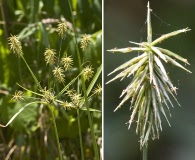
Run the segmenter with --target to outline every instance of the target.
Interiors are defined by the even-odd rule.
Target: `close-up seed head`
[[[66,110],[71,110],[72,108],[76,108],[75,107],[70,101],[70,103],[66,101],[66,102],[61,103],[60,105]]]
[[[67,90],[66,94],[70,97],[71,101],[71,102],[73,105],[78,107],[80,103],[82,98],[80,93],[79,95],[75,90],[71,89],[72,90]]]
[[[8,38],[8,43],[9,41],[8,45],[9,43],[10,49],[14,52],[12,53],[16,54],[16,56],[21,57],[23,54],[21,42],[20,42],[18,37],[15,35],[10,35],[12,36]]]
[[[92,78],[94,72],[92,67],[93,66],[90,65],[86,66],[83,70],[83,76],[85,81],[90,80],[88,79]]]
[[[74,93],[73,93],[71,97],[70,97],[73,104],[78,107],[80,103],[82,98],[81,95],[82,94]]]
[[[91,40],[91,36],[90,35],[86,35],[86,34],[82,37],[81,42],[81,49],[84,50],[89,46]]]
[[[136,133],[140,135],[140,147],[147,146],[150,135],[152,139],[159,138],[160,131],[162,131],[162,115],[163,115],[167,122],[170,127],[170,124],[166,114],[170,114],[170,106],[174,107],[173,106],[172,99],[176,101],[178,105],[180,105],[175,97],[177,88],[173,85],[168,75],[164,66],[163,61],[166,63],[170,63],[179,68],[180,68],[189,73],[192,73],[176,60],[186,63],[184,64],[189,64],[186,59],[171,51],[155,46],[159,43],[171,37],[181,33],[184,33],[190,30],[189,28],[179,30],[163,35],[152,42],[152,30],[149,3],[148,4],[147,26],[148,31],[147,42],[138,43],[129,41],[131,43],[139,47],[129,47],[120,49],[116,48],[107,51],[113,52],[119,52],[126,53],[134,51],[139,51],[141,54],[134,58],[121,65],[109,74],[110,75],[118,71],[121,71],[117,75],[108,82],[109,83],[118,79],[122,80],[126,78],[132,77],[131,81],[127,87],[123,90],[120,97],[123,97],[122,101],[119,104],[114,111],[118,110],[120,108],[129,100],[131,100],[131,108],[132,112],[128,123],[130,129],[132,122],[136,121],[137,123]]]
[[[46,48],[45,52],[44,53],[46,64],[54,65],[54,63],[56,58],[55,54],[56,56],[56,53],[54,49]]]
[[[43,95],[42,97],[42,101],[48,104],[50,104],[54,102],[55,98],[54,94],[53,94],[51,89],[48,90],[45,88],[42,90],[41,91]]]
[[[13,96],[12,99],[12,100],[19,101],[24,101],[24,93],[21,91],[16,91]]]
[[[69,70],[72,69],[73,61],[72,57],[71,56],[67,56],[67,55],[61,59],[61,63],[63,66],[65,70]]]
[[[67,31],[67,24],[64,22],[59,22],[57,31],[59,36],[63,39]]]
[[[93,91],[93,93],[97,95],[101,95],[102,91],[102,87],[99,83],[97,86]]]
[[[55,67],[53,71],[54,76],[57,80],[57,81],[61,83],[64,82],[64,76],[65,78],[64,71],[61,67]]]
[[[67,94],[70,98],[73,94],[73,93],[77,92],[76,91],[72,89],[68,89],[66,92],[66,96]]]

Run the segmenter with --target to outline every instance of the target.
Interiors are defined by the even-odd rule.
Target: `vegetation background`
[[[70,10],[67,0],[4,0],[0,0],[0,89],[0,124],[6,124],[9,120],[24,104],[24,103],[10,101],[14,92],[19,89],[16,83],[33,90],[36,86],[27,68],[23,62],[10,52],[7,39],[11,35],[18,35],[22,43],[23,47],[24,56],[37,78],[43,85],[47,84],[49,74],[48,69],[44,60],[44,55],[45,49],[50,47],[59,51],[60,47],[60,38],[56,32],[57,26],[59,21],[66,20],[68,23],[69,32],[62,42],[61,50],[63,54],[67,54],[73,57],[74,64],[73,69],[70,73],[66,73],[66,83],[70,82],[78,73],[78,60],[75,48],[76,48]],[[53,126],[50,115],[48,110],[36,105],[26,108],[7,128],[0,128],[0,159],[28,160],[29,159],[51,160],[59,158]],[[85,52],[80,49],[82,57],[82,63],[92,65],[95,74],[98,68],[101,64],[102,40],[101,36],[102,22],[102,4],[101,0],[71,0],[74,19],[77,30],[79,45],[83,35],[87,34],[92,36],[93,42]],[[68,160],[71,159],[80,160],[81,158],[76,111],[66,111],[66,115],[70,116],[68,121],[65,117],[60,106],[55,112],[57,127],[64,157]],[[80,115],[82,130],[82,134],[85,159],[92,159],[94,154],[86,111],[82,111]],[[101,113],[93,113],[93,123],[98,144],[101,148]],[[101,96],[96,96],[90,100],[90,108],[101,110]],[[101,83],[101,75],[96,83]]]
[[[193,30],[191,31],[169,39],[161,43],[160,45],[175,52],[188,59],[190,66],[186,66],[193,73],[189,74],[171,65],[165,66],[173,83],[179,88],[177,97],[181,105],[181,108],[175,104],[175,108],[171,110],[172,115],[169,119],[172,127],[169,127],[165,119],[163,123],[163,130],[160,134],[160,138],[161,139],[149,142],[149,148],[148,159],[151,160],[194,160],[195,142],[194,133],[195,135],[195,103],[194,99],[195,91],[195,53],[194,49],[195,31],[195,1],[189,0],[166,0],[162,1],[150,0],[150,6],[153,11],[152,18],[152,26],[154,39],[163,34],[188,27]],[[123,53],[112,53],[105,51],[116,47],[121,48],[131,46],[131,45],[128,41],[140,42],[146,40],[147,31],[146,30],[147,0],[128,0],[130,1],[122,0],[105,0],[104,9],[104,42],[105,54],[104,52],[105,70],[104,75],[106,83],[112,76],[108,77],[107,75],[118,66],[136,55],[138,53],[121,54]],[[127,79],[121,82],[118,80],[106,85],[104,89],[104,145],[104,154],[106,160],[112,159],[113,160],[141,160],[142,153],[140,152],[139,143],[139,136],[136,136],[135,129],[136,125],[132,125],[132,129],[128,130],[128,125],[124,124],[129,121],[130,113],[129,108],[130,102],[125,104],[122,108],[115,112],[112,112],[120,102],[119,95],[126,86],[129,80]]]

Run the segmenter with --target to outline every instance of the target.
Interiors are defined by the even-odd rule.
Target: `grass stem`
[[[55,119],[54,112],[51,105],[49,105],[49,109],[50,109],[52,115],[52,119],[54,126],[55,134],[58,148],[59,155],[59,159],[62,160],[63,160],[62,155],[60,144],[58,134],[56,123]]]
[[[82,75],[81,78],[82,88],[84,93],[85,103],[87,110],[87,112],[89,123],[90,128],[91,132],[92,139],[94,151],[95,153],[95,160],[99,160],[99,154],[97,144],[96,142],[94,130],[91,116],[88,104],[87,94],[86,87],[85,83],[84,78]],[[79,46],[77,40],[77,35],[76,28],[74,20],[73,13],[71,5],[70,0],[68,0],[70,10],[71,14],[73,27],[75,35],[74,33],[74,37],[75,39],[76,49],[77,54],[79,69],[81,73],[82,71],[81,56],[80,57]]]
[[[143,159],[141,160],[147,160],[147,155],[148,149],[146,145],[144,145],[142,150],[143,154]]]
[[[84,160],[84,152],[83,148],[82,135],[81,125],[80,120],[80,112],[78,108],[77,110],[78,124],[79,133],[79,137],[81,150],[81,154],[82,160]]]

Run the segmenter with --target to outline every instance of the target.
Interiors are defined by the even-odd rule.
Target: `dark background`
[[[160,134],[160,139],[152,140],[149,141],[149,147],[148,160],[195,160],[195,99],[194,95],[195,91],[195,26],[195,1],[191,0],[164,0],[158,1],[152,0],[150,3],[154,14],[152,14],[153,40],[163,34],[188,27],[192,29],[190,32],[184,33],[166,40],[159,45],[178,54],[188,59],[188,60],[191,65],[186,67],[194,73],[190,74],[182,70],[171,65],[166,65],[166,69],[174,85],[179,88],[177,97],[182,107],[180,107],[175,104],[175,108],[171,109],[172,117],[169,119],[172,127],[169,127],[165,120],[163,123],[163,130]],[[146,31],[147,1],[143,0],[119,0],[105,0],[104,5],[104,46],[105,50],[104,57],[104,78],[105,82],[112,78],[113,76],[108,77],[107,74],[129,59],[137,55],[137,53],[124,54],[118,53],[111,53],[106,51],[107,49],[128,47],[132,45],[127,41],[132,41],[137,42],[146,41]],[[128,127],[125,123],[129,120],[131,113],[129,110],[130,102],[125,103],[125,105],[115,113],[113,111],[120,101],[119,96],[122,91],[131,80],[127,79],[122,82],[118,80],[104,87],[104,160],[141,160],[142,158],[141,152],[139,146],[139,137],[135,132],[135,122],[132,128],[128,131]]]

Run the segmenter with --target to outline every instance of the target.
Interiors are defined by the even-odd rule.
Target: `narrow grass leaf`
[[[70,86],[71,85],[75,82],[82,73],[82,72],[70,82],[56,95],[56,99],[57,98],[63,94]]]
[[[0,124],[1,127],[7,127],[11,122],[12,124],[12,122],[24,109],[30,105],[36,103],[44,103],[40,101],[34,101],[36,102],[32,102],[27,104],[21,108],[20,108],[18,112],[13,115],[11,119],[10,119],[6,125],[4,125]]]
[[[21,86],[20,84],[16,83],[17,85],[23,89],[32,93],[39,96],[42,96],[42,94],[37,93],[25,88],[26,87]]]
[[[87,95],[89,95],[89,94],[97,81],[97,80],[99,77],[102,71],[102,64],[101,64],[93,78],[90,83],[87,89]]]

